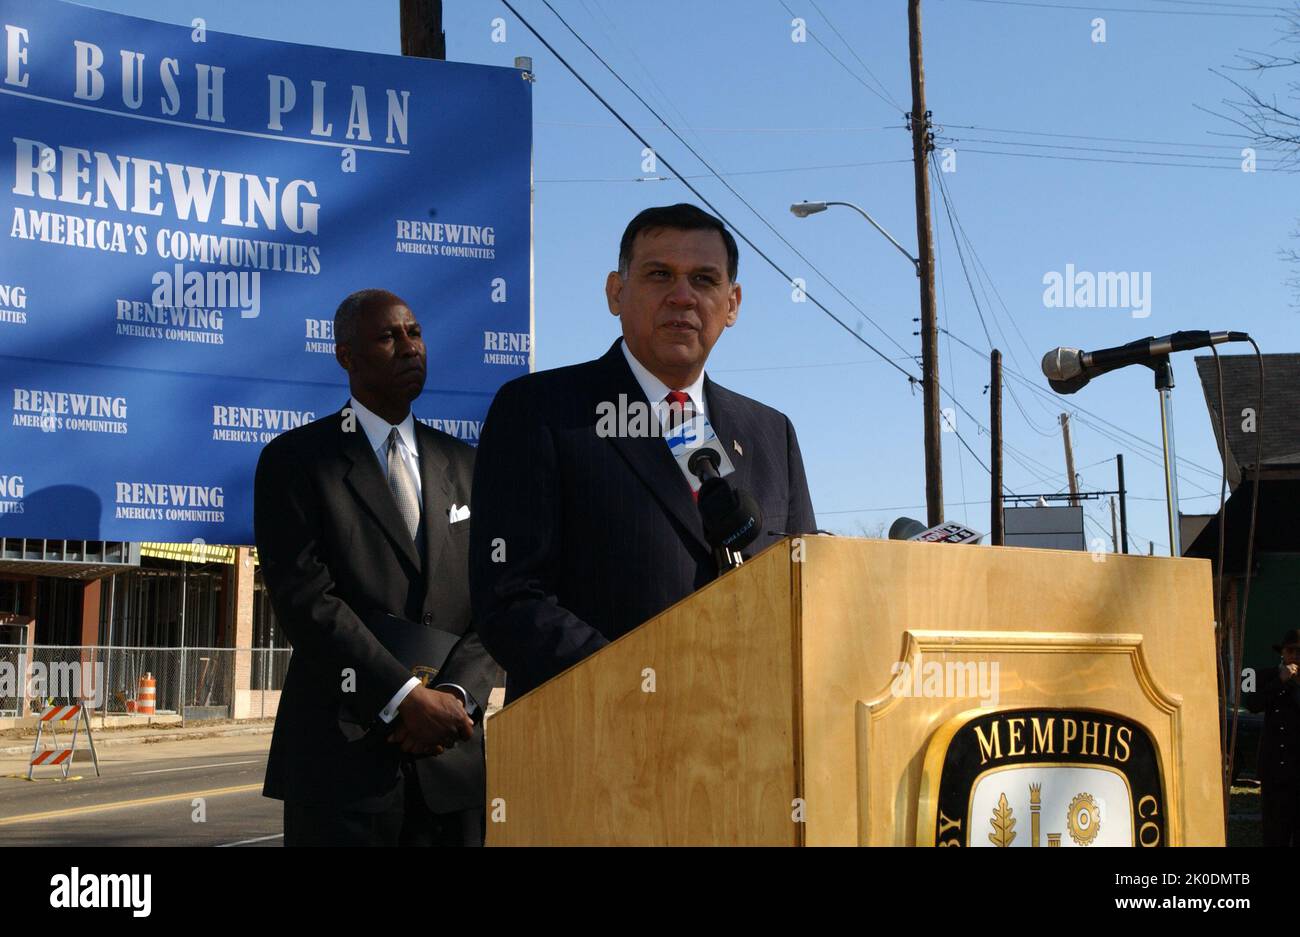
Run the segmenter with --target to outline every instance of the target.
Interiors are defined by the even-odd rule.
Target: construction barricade
[[[27,780],[34,780],[34,772],[37,767],[57,766],[62,770],[62,780],[68,780],[80,730],[84,728],[86,740],[97,778],[100,774],[89,718],[85,706],[81,704],[53,706],[43,712],[38,721],[38,729],[28,773]],[[69,721],[73,722],[71,743],[65,748],[59,748],[57,725]],[[49,748],[41,748],[47,728],[49,733]]]

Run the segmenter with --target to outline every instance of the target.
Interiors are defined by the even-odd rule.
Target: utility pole
[[[990,397],[991,474],[990,523],[990,540],[992,545],[1001,546],[1005,543],[1002,495],[1003,479],[1002,414],[1002,381],[1001,352],[995,348],[990,355],[991,368],[989,393]]]
[[[1115,498],[1112,494],[1109,499],[1112,525],[1112,531],[1113,553],[1120,553],[1119,548]]]
[[[1129,553],[1129,543],[1125,481],[1123,456],[1122,453],[1116,455],[1118,482],[1117,489],[1119,493],[1120,525],[1122,544],[1121,552],[1125,554]]]
[[[929,162],[928,155],[933,145],[929,112],[926,108],[921,43],[921,0],[909,0],[908,11],[912,106],[908,121],[912,133],[913,147],[921,311],[920,320],[926,477],[926,500],[929,526],[935,526],[943,522],[940,409],[933,241],[930,208]]]
[[[1062,429],[1067,473],[1070,495],[1070,506],[1078,506],[1078,486],[1075,472],[1073,455],[1069,429],[1069,415],[1063,412],[1060,416],[1060,424]]]
[[[446,43],[442,25],[442,0],[400,0],[401,55],[446,60]]]

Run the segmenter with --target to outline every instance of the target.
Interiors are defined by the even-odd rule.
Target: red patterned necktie
[[[695,415],[694,406],[689,396],[683,391],[672,390],[667,393],[664,402],[668,407],[668,431],[675,430],[686,422],[694,419]]]
[[[694,405],[688,394],[682,391],[672,390],[666,394],[663,402],[668,408],[667,432],[671,432],[676,430],[684,424],[694,419],[696,415]],[[692,498],[698,502],[699,490],[692,490]]]

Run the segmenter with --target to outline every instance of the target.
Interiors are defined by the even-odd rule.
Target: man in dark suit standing
[[[1261,820],[1264,846],[1300,846],[1300,631],[1291,628],[1283,637],[1281,644],[1272,646],[1281,656],[1279,667],[1266,669],[1260,678],[1258,691],[1243,695],[1243,702],[1251,712],[1264,712],[1263,730],[1259,746],[1257,773],[1261,783]]]
[[[764,514],[763,531],[747,551],[751,556],[776,540],[770,531],[799,534],[814,531],[816,524],[795,431],[784,414],[719,386],[704,374],[705,361],[722,331],[736,322],[740,304],[736,242],[721,221],[690,204],[643,210],[628,226],[620,243],[618,269],[608,275],[605,287],[609,311],[621,321],[622,337],[598,360],[521,377],[500,388],[482,429],[475,472],[470,567],[475,620],[485,646],[507,671],[507,702],[529,691],[714,579],[719,573],[690,486],[661,432],[606,432],[600,414],[650,409],[662,425],[700,414],[707,419],[735,467],[727,481],[751,493]]]
[[[404,301],[384,290],[363,290],[344,299],[334,318],[337,361],[349,374],[351,398],[340,412],[278,436],[260,454],[255,483],[255,534],[260,562],[276,616],[294,647],[271,742],[264,794],[284,801],[285,845],[367,845],[482,844],[485,785],[481,728],[475,728],[466,710],[486,697],[501,675],[472,628],[467,580],[468,520],[474,449],[415,420],[409,408],[425,386],[426,352],[419,324]],[[386,614],[462,636],[437,675],[435,687],[426,687],[382,645],[366,623]]]

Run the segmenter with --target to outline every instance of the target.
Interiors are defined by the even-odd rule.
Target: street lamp
[[[803,218],[826,210],[828,206],[826,202],[806,202],[791,204],[790,211],[797,217]]]
[[[861,207],[846,201],[801,202],[790,205],[791,214],[801,218],[822,212],[832,205],[849,207],[858,212],[901,253],[911,261],[920,283],[922,374],[927,513],[929,524],[933,527],[943,523],[943,513],[939,391],[933,261],[929,237],[928,212],[928,195],[922,195],[926,175],[918,169],[918,211],[925,211],[924,224],[918,213],[918,238],[924,240],[921,249],[927,258],[925,263],[911,254]]]
[[[797,217],[802,218],[825,211],[829,206],[836,205],[852,208],[860,214],[878,231],[885,237],[906,257],[913,263],[917,277],[921,276],[920,260],[913,256],[862,208],[852,203],[843,201],[810,202],[806,201],[790,205],[790,211]]]

